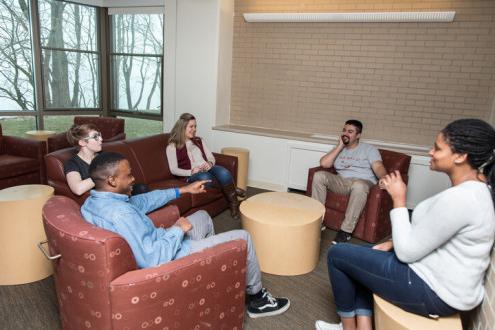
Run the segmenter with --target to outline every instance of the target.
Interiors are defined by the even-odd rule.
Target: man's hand
[[[406,196],[407,188],[401,177],[400,172],[396,170],[393,172],[386,175],[380,180],[381,184],[384,188],[390,195],[393,201],[393,208],[403,207],[407,206],[406,205]]]
[[[192,225],[187,218],[183,217],[181,217],[175,222],[174,226],[176,226],[180,227],[183,232],[186,233],[192,229]]]
[[[211,180],[200,180],[202,181],[197,181],[185,186],[179,188],[180,194],[187,193],[195,194],[202,193],[206,192],[204,185],[209,182],[211,182]]]
[[[389,240],[387,241],[373,246],[373,249],[378,250],[379,250],[387,252],[392,250],[393,248],[393,241],[391,240]]]

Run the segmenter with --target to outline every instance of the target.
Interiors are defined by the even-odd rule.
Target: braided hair
[[[492,195],[493,201],[495,205],[495,130],[491,125],[480,119],[459,119],[448,124],[442,131],[443,135],[453,152],[467,154],[467,160],[471,167],[477,170],[485,176]]]

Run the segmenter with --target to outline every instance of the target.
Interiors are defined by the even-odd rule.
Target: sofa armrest
[[[178,220],[180,216],[179,209],[176,205],[167,205],[162,207],[147,214],[149,218],[153,221],[155,227],[167,228],[171,226]]]
[[[324,168],[320,166],[316,167],[315,167],[308,169],[308,178],[307,183],[306,194],[307,196],[311,196],[312,192],[312,183],[314,174],[319,171],[326,171],[331,173],[335,173],[335,169],[333,167],[331,168]]]
[[[5,150],[6,154],[36,159],[40,160],[40,165],[43,165],[43,157],[46,153],[46,145],[44,141],[38,141],[19,137],[11,136],[3,136],[3,142],[5,145]]]
[[[142,324],[149,321],[159,323],[160,327],[191,329],[201,322],[209,323],[213,329],[224,328],[227,323],[231,329],[235,326],[241,329],[244,315],[245,296],[246,252],[247,248],[245,240],[235,240],[215,246],[157,267],[131,271],[116,278],[110,284],[110,295],[112,314],[119,316],[111,318],[115,328],[122,328],[126,327],[132,329],[142,328]]]
[[[217,153],[213,153],[215,160],[216,165],[217,165],[221,166],[229,170],[232,175],[234,182],[237,182],[237,177],[238,161],[237,157],[234,156]]]

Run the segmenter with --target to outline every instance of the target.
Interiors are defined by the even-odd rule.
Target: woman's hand
[[[200,165],[201,170],[205,172],[210,170],[212,167],[211,163],[209,162],[205,162]]]
[[[393,201],[393,208],[403,207],[407,206],[406,205],[406,196],[407,188],[401,177],[400,172],[397,170],[393,172],[386,175],[380,179],[380,187],[383,187],[390,195]]]
[[[180,193],[186,193],[197,194],[206,192],[204,185],[209,182],[211,182],[211,180],[200,180],[202,181],[197,181],[185,186],[179,188]]]
[[[375,245],[372,247],[373,249],[387,252],[392,250],[393,248],[393,242],[392,240],[388,240],[388,241]]]
[[[192,168],[191,173],[192,175],[198,173],[198,172],[202,172],[202,170],[201,166],[196,167]]]

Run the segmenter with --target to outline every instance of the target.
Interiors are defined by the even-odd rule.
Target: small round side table
[[[32,131],[28,131],[25,133],[28,138],[40,141],[45,141],[49,138],[48,137],[54,136],[56,133],[55,131],[47,130],[30,130]]]
[[[46,185],[32,184],[34,185],[23,185],[11,187],[0,190],[0,240],[1,244],[0,255],[0,285],[12,285],[28,283],[44,279],[53,273],[51,262],[45,258],[37,246],[40,241],[47,240],[42,223],[42,208],[45,203],[54,193],[54,188]]]

